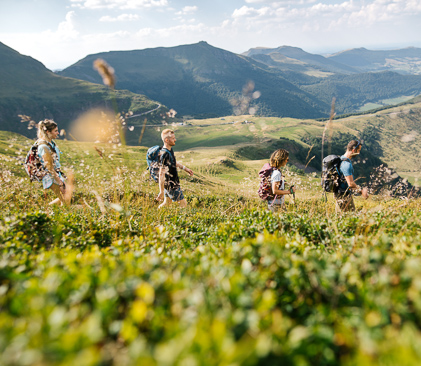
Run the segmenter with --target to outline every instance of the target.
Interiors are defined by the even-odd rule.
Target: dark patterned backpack
[[[55,148],[55,143],[53,142],[48,143],[48,142],[41,140],[37,140],[31,147],[27,155],[25,160],[24,165],[25,170],[29,177],[31,182],[36,181],[42,181],[43,177],[48,173],[48,169],[44,167],[38,155],[38,148],[40,145],[44,145],[48,146],[51,152],[53,159],[57,158],[57,154]],[[64,178],[66,178],[65,174],[59,169],[56,169],[57,173],[59,173]]]
[[[33,144],[28,153],[25,160],[24,165],[25,170],[29,177],[31,182],[36,181],[41,181],[43,177],[47,174],[47,170],[43,166],[38,155],[38,150],[39,142],[47,143],[44,141],[38,141]]]
[[[321,183],[322,187],[325,192],[337,193],[341,193],[341,183],[346,181],[343,175],[340,171],[340,167],[342,162],[347,160],[347,158],[342,158],[336,155],[329,155],[323,159],[322,174]]]
[[[267,200],[272,199],[275,197],[272,190],[271,177],[272,174],[275,169],[268,164],[270,163],[266,163],[259,172],[260,182],[258,193],[259,197],[263,200]]]

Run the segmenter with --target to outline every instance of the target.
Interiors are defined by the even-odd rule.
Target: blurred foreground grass
[[[287,180],[298,187],[296,203],[287,197],[287,211],[277,214],[268,213],[256,197],[257,171],[262,162],[242,162],[219,151],[195,150],[178,154],[178,159],[199,173],[191,179],[183,174],[181,181],[190,207],[183,211],[173,208],[157,212],[157,184],[150,184],[145,173],[145,148],[95,145],[102,153],[102,159],[90,143],[59,142],[65,167],[73,167],[76,177],[75,206],[68,208],[50,208],[45,205],[52,197],[46,197],[38,185],[30,184],[24,175],[18,157],[25,156],[31,142],[15,135],[3,134],[0,138],[1,175],[0,180],[0,365],[381,365],[418,365],[421,359],[421,259],[420,200],[401,200],[372,197],[367,201],[356,198],[357,213],[343,217],[335,215],[332,197],[325,204],[315,177],[289,173]]]

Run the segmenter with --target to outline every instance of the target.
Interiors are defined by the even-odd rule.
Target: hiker
[[[285,182],[280,169],[285,166],[289,160],[289,152],[282,148],[273,152],[270,158],[269,164],[272,169],[272,172],[270,176],[270,180],[272,191],[272,195],[268,197],[268,209],[274,212],[278,211],[280,209],[284,208],[284,203],[285,195],[291,194],[295,194],[295,187],[291,186],[289,190],[285,190]]]
[[[348,143],[346,153],[341,157],[340,172],[344,177],[346,179],[341,179],[339,185],[339,191],[334,193],[336,201],[336,213],[340,212],[355,211],[355,207],[353,199],[352,192],[362,195],[366,200],[368,197],[368,188],[362,188],[355,183],[354,178],[354,169],[351,162],[352,158],[359,155],[362,148],[362,143],[357,140],[353,140]]]
[[[176,140],[174,131],[169,129],[162,130],[161,137],[164,144],[161,150],[159,160],[159,193],[157,197],[158,202],[164,200],[159,206],[159,208],[170,205],[173,201],[178,202],[179,206],[183,208],[187,206],[187,202],[181,189],[178,174],[177,168],[182,169],[187,172],[191,177],[194,174],[192,170],[177,162],[172,148],[175,144]]]
[[[65,193],[65,175],[61,172],[60,157],[61,152],[53,140],[57,138],[59,134],[57,123],[52,120],[47,119],[39,122],[37,135],[38,139],[35,144],[37,147],[37,154],[42,165],[42,169],[44,170],[41,181],[44,189],[51,189],[56,194],[57,198],[50,202],[49,205],[59,204],[64,205],[65,201],[64,197]]]

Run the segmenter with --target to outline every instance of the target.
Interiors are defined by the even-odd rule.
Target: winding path
[[[154,111],[155,111],[161,107],[161,104],[158,103],[158,106],[155,108],[146,112],[145,112],[127,117],[127,119],[128,119],[132,118],[137,117],[151,113]]]

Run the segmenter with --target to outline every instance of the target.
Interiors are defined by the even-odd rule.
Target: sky
[[[421,47],[421,0],[206,0],[0,0],[0,41],[24,55],[33,57],[52,70],[63,69],[90,54],[116,50],[130,50],[161,47],[169,47],[206,41],[213,46],[237,53],[242,53],[254,47],[265,47],[274,48],[285,45],[299,47],[310,53],[327,54],[353,48],[363,47],[374,50],[412,47]]]

